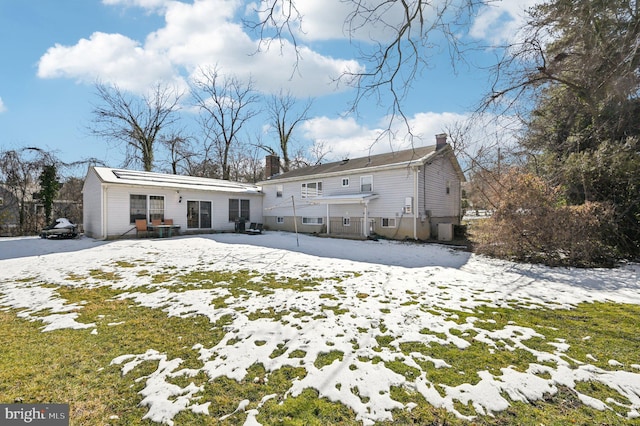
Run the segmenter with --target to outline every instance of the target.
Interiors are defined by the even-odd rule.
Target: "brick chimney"
[[[436,134],[436,150],[441,148],[447,145],[447,135],[446,133]]]
[[[265,177],[268,179],[280,173],[280,158],[275,155],[267,155],[265,159]]]

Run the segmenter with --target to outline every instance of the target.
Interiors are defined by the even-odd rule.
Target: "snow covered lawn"
[[[0,311],[37,325],[44,334],[66,333],[91,351],[109,353],[109,361],[95,370],[109,386],[135,389],[135,400],[120,403],[106,419],[114,424],[125,424],[123,404],[140,408],[136,415],[156,422],[186,424],[209,417],[230,424],[296,424],[294,402],[314,398],[343,408],[352,423],[368,425],[378,422],[436,419],[465,422],[479,416],[487,422],[507,411],[527,422],[542,409],[561,411],[569,417],[600,415],[609,423],[640,418],[640,328],[636,328],[640,313],[639,264],[616,269],[557,269],[492,260],[443,246],[383,241],[353,241],[269,232],[258,236],[227,234],[105,242],[88,239],[53,241],[30,238],[0,239]],[[31,403],[20,383],[4,383],[0,372],[0,404],[19,398]],[[162,330],[166,320],[166,333],[153,331],[154,338],[134,344],[136,330]],[[0,356],[0,371],[18,370],[16,365]],[[51,393],[50,402],[69,403],[70,395]],[[141,324],[134,321],[146,312],[156,315]],[[350,423],[342,416],[324,422]],[[570,408],[557,406],[561,400],[573,402]],[[3,331],[3,339],[11,339],[12,329]],[[318,409],[312,415],[331,416]],[[174,337],[172,323],[182,334]]]

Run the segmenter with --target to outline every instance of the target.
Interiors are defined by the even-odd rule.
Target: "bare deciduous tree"
[[[3,200],[0,210],[0,218],[4,223],[11,222],[17,224],[17,228],[9,232],[23,235],[36,232],[40,221],[45,218],[38,218],[35,208],[35,203],[40,187],[38,180],[45,165],[58,164],[58,161],[52,153],[37,147],[28,147],[15,150],[0,151],[0,195]]]
[[[211,146],[217,156],[216,160],[220,166],[222,179],[230,179],[230,157],[232,149],[238,144],[238,137],[244,125],[252,118],[258,114],[258,110],[254,109],[253,105],[258,102],[260,96],[254,91],[251,79],[245,84],[235,77],[222,76],[217,68],[200,68],[200,77],[195,80],[192,94],[196,105],[200,110],[202,127],[205,133],[206,144]],[[205,163],[212,158],[204,158]]]
[[[126,149],[125,166],[139,161],[145,171],[151,171],[153,167],[156,144],[163,132],[168,130],[178,120],[179,100],[183,95],[168,86],[157,84],[149,94],[141,98],[122,91],[119,87],[96,84],[97,95],[103,103],[93,109],[93,123],[90,130],[94,135],[125,144]]]
[[[189,159],[196,157],[196,154],[191,146],[192,138],[187,136],[183,136],[182,132],[173,132],[161,137],[160,140],[161,145],[168,151],[169,157],[166,164],[171,174],[181,174],[178,172],[186,172],[188,169]]]
[[[310,100],[300,109],[296,109],[296,99],[289,93],[280,92],[280,95],[273,95],[268,102],[267,109],[269,120],[275,131],[277,132],[279,144],[279,153],[282,157],[281,167],[284,172],[288,172],[292,167],[292,137],[294,129],[300,124],[308,119],[308,113],[312,104]],[[271,147],[263,145],[262,148],[272,154],[277,155],[278,151]]]
[[[364,99],[375,98],[389,108],[389,130],[399,117],[411,133],[411,127],[403,109],[403,103],[410,91],[414,80],[431,64],[430,60],[435,50],[442,48],[449,50],[452,65],[464,58],[465,45],[459,36],[460,30],[470,24],[472,18],[479,7],[489,4],[490,0],[343,0],[352,6],[349,14],[345,17],[344,30],[360,51],[360,58],[367,66],[361,71],[347,71],[340,78],[358,89],[352,104],[354,111]],[[258,18],[257,22],[249,22],[248,26],[255,30],[261,42],[261,48],[268,49],[274,41],[279,41],[281,48],[285,39],[293,43],[297,59],[301,59],[301,49],[295,36],[304,32],[303,15],[299,7],[300,0],[261,0],[255,8]],[[359,42],[366,32],[367,42]]]

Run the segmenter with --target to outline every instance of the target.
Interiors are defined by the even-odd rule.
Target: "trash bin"
[[[246,232],[245,231],[245,221],[242,219],[236,219],[235,224],[235,232],[242,233]]]

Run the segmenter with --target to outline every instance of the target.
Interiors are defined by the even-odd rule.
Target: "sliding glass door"
[[[212,226],[212,203],[209,201],[187,201],[187,228],[198,229],[210,229]]]

